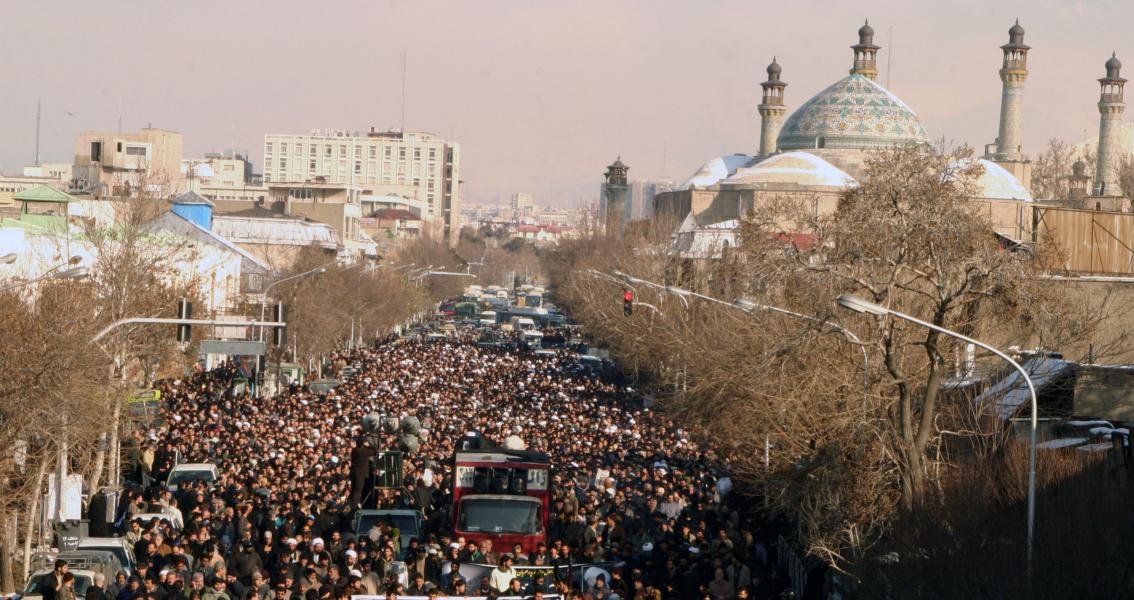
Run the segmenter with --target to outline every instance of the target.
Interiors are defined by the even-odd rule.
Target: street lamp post
[[[732,303],[682,288],[644,280],[619,271],[613,271],[614,276],[630,282],[637,283],[675,295],[685,301],[686,296],[698,298],[750,314],[758,310],[766,311],[829,326],[839,332],[862,351],[863,357],[863,383],[864,405],[866,405],[869,391],[869,359],[865,346],[857,336],[852,332],[838,324],[813,316],[770,305],[760,304],[748,299],[738,299]]]
[[[304,272],[275,281],[264,288],[261,304],[261,310],[260,321],[264,321],[266,312],[266,304],[268,297],[268,293],[271,288],[286,281],[298,279],[306,276],[326,272],[326,266],[324,265]],[[264,332],[261,326],[259,333],[260,342],[264,340]]]
[[[1035,514],[1036,506],[1036,484],[1038,401],[1033,383],[1028,373],[1019,363],[995,347],[953,331],[919,319],[912,316],[880,305],[850,294],[844,294],[837,297],[836,301],[839,306],[852,311],[880,316],[891,316],[907,321],[987,350],[1009,363],[1022,377],[1028,388],[1031,403],[1028,496],[1027,521],[1027,570],[1030,581],[1033,562]]]

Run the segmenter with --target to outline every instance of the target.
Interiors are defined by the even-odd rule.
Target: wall
[[[1059,257],[1052,268],[1079,273],[1124,276],[1134,276],[1134,213],[1105,212],[1053,207],[1036,207],[1037,231],[1037,243],[1054,246]]]

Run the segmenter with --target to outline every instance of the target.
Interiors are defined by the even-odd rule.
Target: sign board
[[[266,343],[262,341],[244,341],[236,340],[232,341],[220,340],[205,340],[200,343],[200,352],[204,354],[214,354],[236,356],[259,356],[266,354]]]

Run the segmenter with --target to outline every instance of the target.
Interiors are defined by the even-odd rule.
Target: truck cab
[[[515,544],[520,544],[526,553],[534,551],[540,543],[547,543],[549,512],[550,459],[547,454],[522,450],[493,448],[481,450],[460,450],[454,454],[454,482],[453,497],[454,535],[472,541],[492,540],[494,547],[510,548]]]

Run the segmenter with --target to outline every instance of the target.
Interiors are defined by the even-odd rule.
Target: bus
[[[527,553],[534,552],[540,543],[547,544],[549,518],[550,459],[546,453],[500,448],[458,450],[454,455],[453,511],[454,523],[454,537],[462,537],[467,541],[479,542],[489,538],[497,548],[510,548],[519,543]]]

